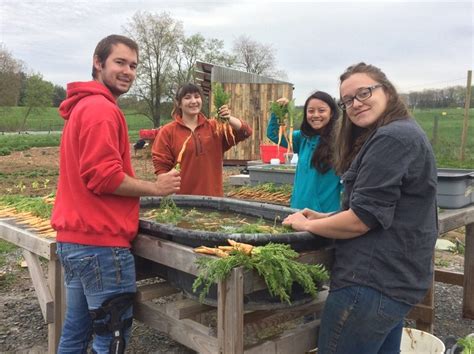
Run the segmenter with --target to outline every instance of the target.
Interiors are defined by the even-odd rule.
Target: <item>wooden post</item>
[[[217,327],[217,332],[219,349],[219,353],[226,354],[242,354],[244,346],[243,341],[243,283],[243,267],[234,268],[227,279],[218,283],[218,303],[217,316],[218,320]]]
[[[423,313],[422,318],[416,320],[416,328],[429,333],[433,333],[434,311],[434,273],[433,275],[432,287],[428,291],[425,297],[419,306],[420,314]]]
[[[462,134],[461,140],[460,159],[462,161],[464,161],[465,155],[465,150],[467,138],[468,129],[469,117],[469,112],[471,96],[471,87],[472,71],[468,70],[467,86],[466,91],[465,107],[464,118]]]
[[[437,145],[438,141],[438,133],[439,119],[439,115],[436,114],[434,117],[433,133],[432,138],[432,144],[434,148]]]
[[[48,285],[54,300],[54,322],[48,324],[48,353],[56,353],[57,351],[61,334],[62,326],[65,313],[65,289],[63,285],[63,274],[59,259],[55,258],[48,261]]]
[[[465,238],[464,271],[463,301],[463,317],[466,318],[474,319],[474,251],[474,223],[466,225],[465,229],[466,233]]]

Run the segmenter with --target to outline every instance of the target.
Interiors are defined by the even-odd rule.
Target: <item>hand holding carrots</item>
[[[229,121],[229,120],[231,116],[231,112],[228,106],[226,105],[224,105],[220,107],[218,113],[219,118],[225,121]]]
[[[157,190],[157,196],[164,196],[172,194],[178,192],[180,189],[180,185],[181,181],[180,172],[175,169],[173,169],[168,172],[158,175],[155,183]]]
[[[288,104],[289,102],[288,98],[284,97],[282,97],[276,100],[276,102],[280,104],[282,106],[284,106]]]

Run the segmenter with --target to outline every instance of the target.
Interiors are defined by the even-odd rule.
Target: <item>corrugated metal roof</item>
[[[265,76],[245,72],[204,62],[197,61],[195,67],[196,80],[198,84],[200,84],[204,92],[208,93],[211,86],[211,82],[232,83],[264,84],[286,84],[293,85],[292,83],[267,77]]]

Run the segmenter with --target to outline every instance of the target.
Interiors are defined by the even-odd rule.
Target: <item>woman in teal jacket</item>
[[[307,208],[321,212],[333,212],[340,210],[340,197],[342,186],[338,177],[332,167],[332,152],[331,143],[333,128],[338,116],[338,111],[336,103],[330,95],[321,91],[317,91],[307,98],[304,107],[304,115],[300,130],[293,131],[293,151],[298,154],[298,161],[294,181],[290,207],[300,209]],[[278,124],[276,116],[272,113],[267,130],[267,136],[273,143],[278,143]],[[280,98],[277,102],[283,105],[288,104],[288,99]],[[283,136],[281,146],[287,147],[288,143]]]

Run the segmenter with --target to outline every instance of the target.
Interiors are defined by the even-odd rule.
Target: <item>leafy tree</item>
[[[250,73],[276,78],[283,78],[287,75],[282,71],[277,69],[276,64],[276,51],[272,45],[264,44],[258,42],[245,35],[242,35],[236,39],[233,44],[233,53],[235,56],[235,62],[234,67],[238,68]]]
[[[178,52],[179,44],[184,35],[182,23],[173,19],[168,13],[154,14],[143,12],[137,12],[132,18],[131,22],[124,29],[128,36],[135,40],[139,46],[140,56],[139,65],[137,71],[137,78],[132,93],[138,96],[138,98],[146,103],[146,110],[142,113],[152,120],[155,127],[160,126],[161,114],[160,108],[162,101],[166,96],[169,91],[172,79],[172,69]]]
[[[171,87],[170,98],[174,97],[174,89],[187,82],[194,82],[195,77],[194,68],[197,60],[199,60],[217,65],[230,66],[234,63],[234,57],[224,51],[224,42],[215,38],[207,39],[199,33],[187,37],[183,37],[179,44],[179,51],[175,61],[174,74],[173,78],[174,83],[174,87]]]
[[[21,71],[19,74],[20,78],[20,89],[18,105],[24,107],[25,105],[26,93],[26,89],[28,76],[25,72]]]
[[[407,103],[411,109],[422,108],[437,108],[460,107],[464,107],[466,98],[466,88],[462,86],[454,86],[441,89],[425,89],[421,91],[414,91],[407,94]],[[470,106],[473,107],[474,97],[471,97],[471,101]]]
[[[224,41],[213,38],[206,40],[204,54],[202,58],[204,62],[210,63],[226,67],[231,67],[235,65],[236,59],[235,55],[228,53],[224,51]]]
[[[54,85],[50,82],[43,80],[42,75],[40,74],[33,74],[27,78],[26,88],[25,95],[25,106],[28,107],[23,120],[22,126],[22,130],[25,130],[26,126],[27,119],[31,112],[35,110],[40,110],[45,107],[52,107],[52,100],[54,92]]]
[[[21,78],[20,74],[23,68],[23,63],[13,57],[3,44],[0,43],[0,106],[14,106],[18,105],[20,94]]]
[[[199,33],[185,37],[182,22],[174,20],[168,13],[153,14],[146,12],[137,12],[129,23],[124,29],[127,35],[134,39],[139,46],[140,56],[136,82],[130,93],[139,99],[134,106],[138,113],[142,113],[152,120],[155,127],[160,125],[164,112],[168,117],[170,104],[165,105],[167,109],[163,109],[163,103],[172,101],[176,90],[182,83],[194,81],[194,67],[197,60],[201,60],[227,66],[233,62],[233,57],[223,50],[224,42],[213,38],[207,39]]]
[[[60,103],[66,98],[66,91],[63,86],[58,85],[54,85],[53,91],[52,102],[53,107],[59,107]]]

